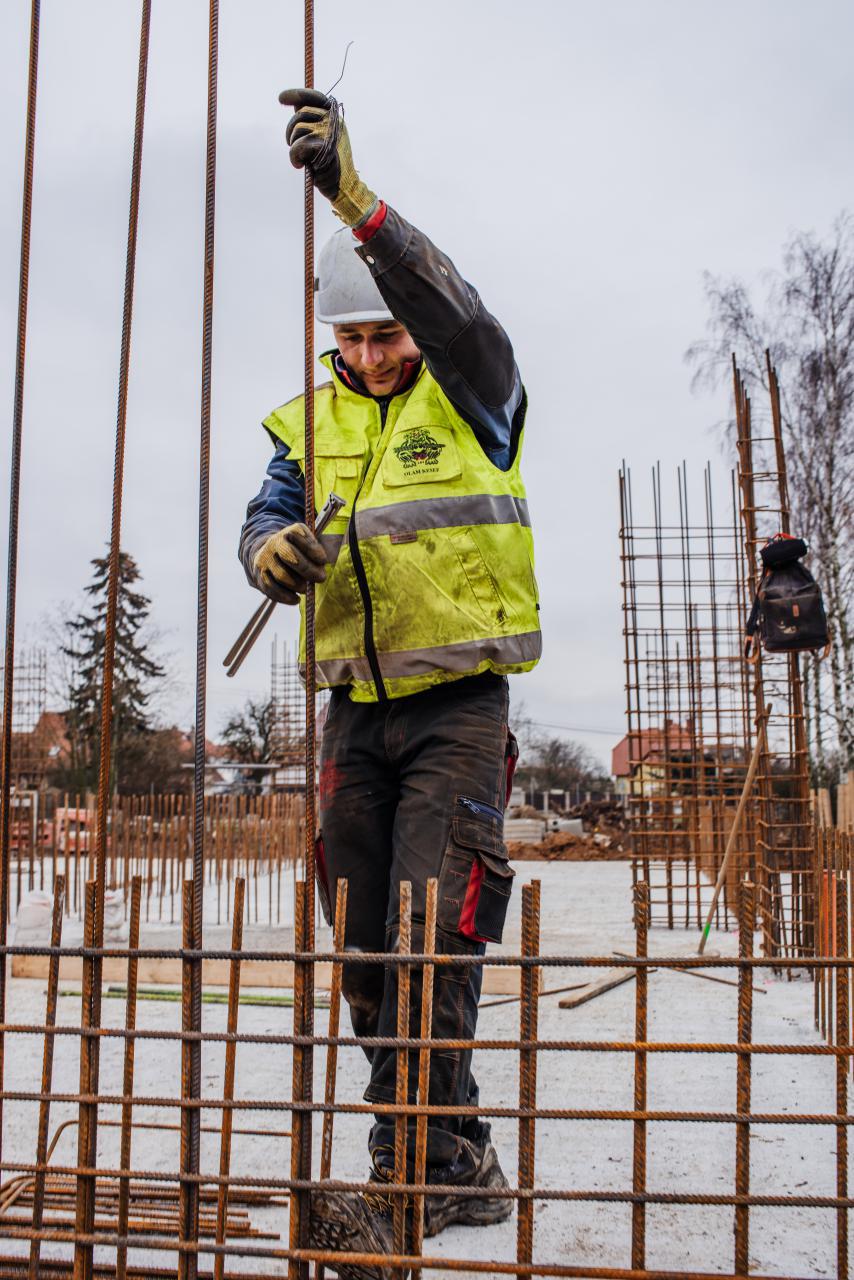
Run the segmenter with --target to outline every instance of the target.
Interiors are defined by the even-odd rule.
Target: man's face
[[[419,352],[407,330],[394,320],[389,321],[361,322],[332,326],[335,340],[347,366],[361,379],[370,393],[375,396],[391,395],[400,383],[407,363],[418,359]]]

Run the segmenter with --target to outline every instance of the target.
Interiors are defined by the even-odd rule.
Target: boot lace
[[[368,1207],[374,1212],[386,1216],[392,1213],[396,1194],[390,1191],[363,1192],[363,1198]],[[394,1170],[386,1164],[380,1163],[378,1158],[381,1153],[387,1153],[394,1160],[394,1151],[392,1147],[384,1146],[377,1148],[370,1153],[374,1173],[379,1180],[389,1183],[394,1181]],[[408,1210],[412,1204],[412,1199],[408,1194],[404,1201],[404,1209]]]

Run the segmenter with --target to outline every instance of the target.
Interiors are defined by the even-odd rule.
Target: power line
[[[594,728],[562,725],[536,721],[531,720],[530,723],[538,727],[554,729],[577,733],[598,734],[609,736],[623,736],[624,730],[609,730],[601,728]]]

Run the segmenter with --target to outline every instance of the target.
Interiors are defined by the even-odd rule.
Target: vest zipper
[[[353,498],[348,529],[348,543],[364,610],[365,619],[364,628],[364,644],[367,658],[377,691],[378,701],[385,702],[388,698],[380,669],[373,631],[373,607],[356,531],[356,505],[361,489]],[[382,431],[385,426],[389,403],[388,399],[377,400],[380,410]]]

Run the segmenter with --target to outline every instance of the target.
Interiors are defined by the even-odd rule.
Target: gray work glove
[[[279,602],[292,605],[298,603],[298,594],[304,594],[308,582],[320,583],[325,581],[327,557],[322,545],[303,523],[296,523],[280,530],[268,537],[253,557],[253,571],[258,588],[270,598]]]

